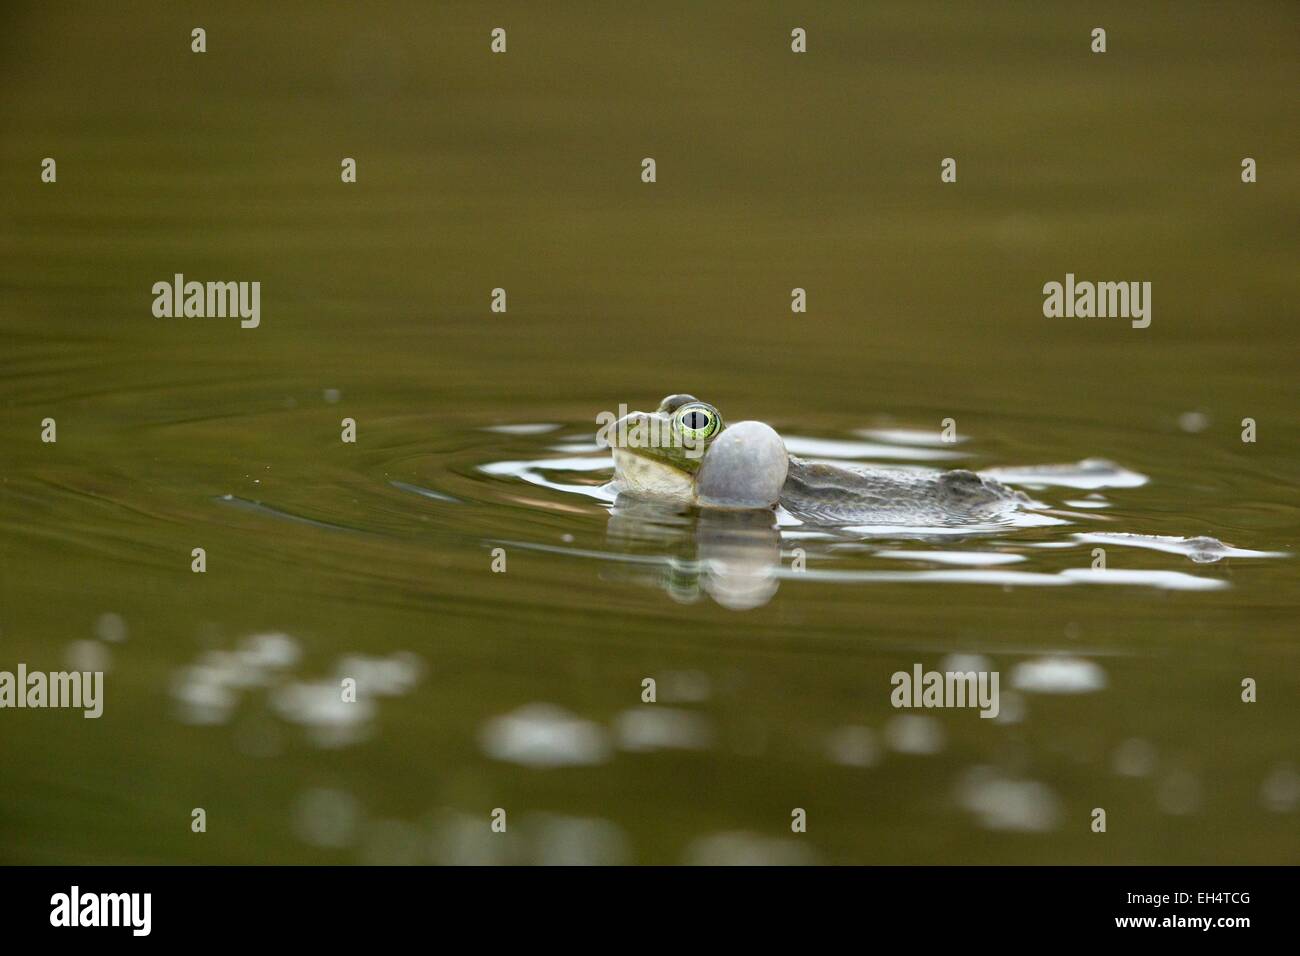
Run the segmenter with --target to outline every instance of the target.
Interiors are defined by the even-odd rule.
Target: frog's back
[[[793,516],[815,523],[883,524],[901,526],[950,526],[983,521],[1030,503],[1027,497],[993,479],[962,469],[947,471],[919,471],[809,462],[791,456],[789,471],[779,502]]]

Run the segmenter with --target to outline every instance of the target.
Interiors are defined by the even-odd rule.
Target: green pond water
[[[1298,509],[1296,8],[1115,4],[1074,12],[1024,5],[830,4],[797,15],[769,5],[221,5],[5,5],[0,30],[0,670],[105,670],[104,711],[0,709],[0,863],[804,862],[839,863],[1294,863],[1300,856],[1300,513]],[[596,415],[683,391],[776,428],[799,453],[849,462],[986,469],[1107,460],[1107,480],[1019,484],[1055,519],[961,533],[732,524],[611,502],[609,453],[595,445]],[[1001,713],[893,708],[891,675],[917,666],[998,671]],[[1152,282],[1152,321],[1043,317],[1043,283],[1079,279]],[[153,283],[187,279],[261,282],[261,320],[154,317]],[[1183,539],[1204,536],[1234,549],[1212,561]],[[808,29],[809,53],[790,53],[792,27]],[[1095,25],[1108,28],[1108,53],[1088,51]],[[957,158],[958,182],[939,183],[940,160]],[[495,26],[508,29],[508,53],[489,52]],[[1241,183],[1242,157],[1258,161],[1258,183]],[[340,182],[342,158],[357,159],[357,183]],[[57,159],[57,183],[41,183],[42,158]],[[189,50],[195,26],[207,29],[207,53]],[[341,702],[342,678],[357,680],[358,702]],[[807,290],[807,313],[790,311],[793,288]],[[642,158],[656,159],[657,182],[641,182]]]

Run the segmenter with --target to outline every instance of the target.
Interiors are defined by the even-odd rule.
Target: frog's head
[[[622,489],[631,495],[689,502],[693,497],[694,481],[709,445],[727,427],[717,409],[686,394],[675,394],[665,398],[653,413],[632,412],[617,420],[608,430],[607,439],[613,451],[617,478]]]
[[[613,449],[616,477],[620,490],[633,496],[655,498],[682,504],[727,508],[760,508],[773,506],[785,481],[788,461],[782,441],[769,426],[756,422],[741,422],[729,429],[716,408],[687,394],[673,394],[664,399],[654,413],[633,412],[614,422],[608,431],[608,442]]]

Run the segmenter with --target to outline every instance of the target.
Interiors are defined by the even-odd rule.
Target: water
[[[1295,124],[1281,122],[1295,62],[1284,6],[1247,12],[1181,11],[1179,26],[1116,11],[1111,32],[1147,40],[1140,59],[1111,52],[1102,72],[1070,30],[1029,7],[984,14],[964,27],[909,6],[830,12],[804,61],[787,54],[788,17],[764,13],[509,11],[510,53],[493,59],[471,8],[309,12],[291,24],[253,6],[207,15],[209,54],[188,53],[188,18],[11,8],[0,36],[1,197],[0,669],[106,669],[106,712],[3,711],[0,858],[7,862],[1294,862],[1298,850],[1297,578]],[[1047,507],[1000,527],[824,530],[676,514],[610,501],[608,454],[594,447],[595,415],[681,391],[774,426],[800,455],[902,466],[994,469]],[[1042,318],[1040,286],[1066,273],[1154,282],[1153,325]],[[150,286],[179,270],[195,278],[261,280],[263,323],[152,318]],[[890,675],[915,665],[999,670],[1001,714],[891,708]],[[938,187],[938,158],[959,155],[959,184]],[[1239,153],[1260,158],[1261,182],[1238,182]],[[340,157],[358,157],[358,184],[338,182]],[[38,183],[42,156],[58,157],[58,184]],[[638,182],[644,155],[659,159],[659,183]],[[789,312],[792,287],[809,290],[808,314]],[[1047,484],[1022,469],[1072,464]],[[508,289],[509,312],[488,312],[492,288]],[[937,441],[943,419],[955,418],[959,443]],[[355,705],[336,693],[349,675],[362,691]],[[790,833],[792,809],[807,810],[808,833]],[[1245,677],[1259,682],[1258,704],[1239,700]],[[57,444],[39,441],[44,417],[57,420]],[[1089,831],[1095,807],[1107,809],[1108,833]],[[356,444],[340,441],[342,418],[356,420]]]

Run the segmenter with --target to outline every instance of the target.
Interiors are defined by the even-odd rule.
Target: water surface
[[[1294,862],[1300,849],[1297,675],[1296,155],[1294,9],[1106,8],[1113,52],[1091,58],[1085,24],[1025,4],[968,14],[909,4],[829,7],[810,22],[810,54],[788,53],[790,17],[748,6],[607,11],[418,4],[388,12],[230,6],[218,11],[9,6],[0,29],[0,324],[0,669],[106,666],[105,717],[50,711],[0,712],[0,858],[7,862],[1146,862]],[[1047,507],[1034,518],[982,529],[821,529],[666,513],[609,500],[609,455],[593,445],[597,414],[682,391],[776,427],[800,455],[901,466],[995,469]],[[890,707],[890,674],[916,665],[998,670],[1004,691],[1000,718]],[[1153,325],[1042,318],[1041,286],[1066,274],[1153,281]],[[173,275],[262,281],[262,324],[152,317],[150,286]],[[1043,484],[1017,470],[1092,459],[1115,465]],[[488,28],[509,27],[509,54],[488,53]],[[959,183],[939,185],[939,159],[959,157]],[[210,52],[190,54],[188,31],[202,19]],[[1243,155],[1259,159],[1260,182],[1239,182]],[[358,183],[339,183],[341,157],[358,158]],[[337,699],[346,675],[364,691],[355,706]],[[45,155],[58,157],[58,184],[37,179]],[[642,157],[658,159],[658,183],[639,182]],[[793,287],[808,289],[809,313],[789,311]],[[508,313],[488,311],[495,287],[508,289]],[[807,810],[808,833],[790,833],[791,809]],[[58,443],[39,441],[43,418],[57,420]],[[1258,681],[1258,704],[1240,702],[1245,677]],[[509,813],[507,834],[488,830],[496,807]],[[1095,807],[1107,809],[1108,833],[1089,831]],[[207,833],[190,832],[194,807],[207,810]],[[643,679],[656,679],[658,703],[641,703]],[[194,547],[206,549],[207,573],[190,572]],[[938,440],[949,417],[961,441]]]

